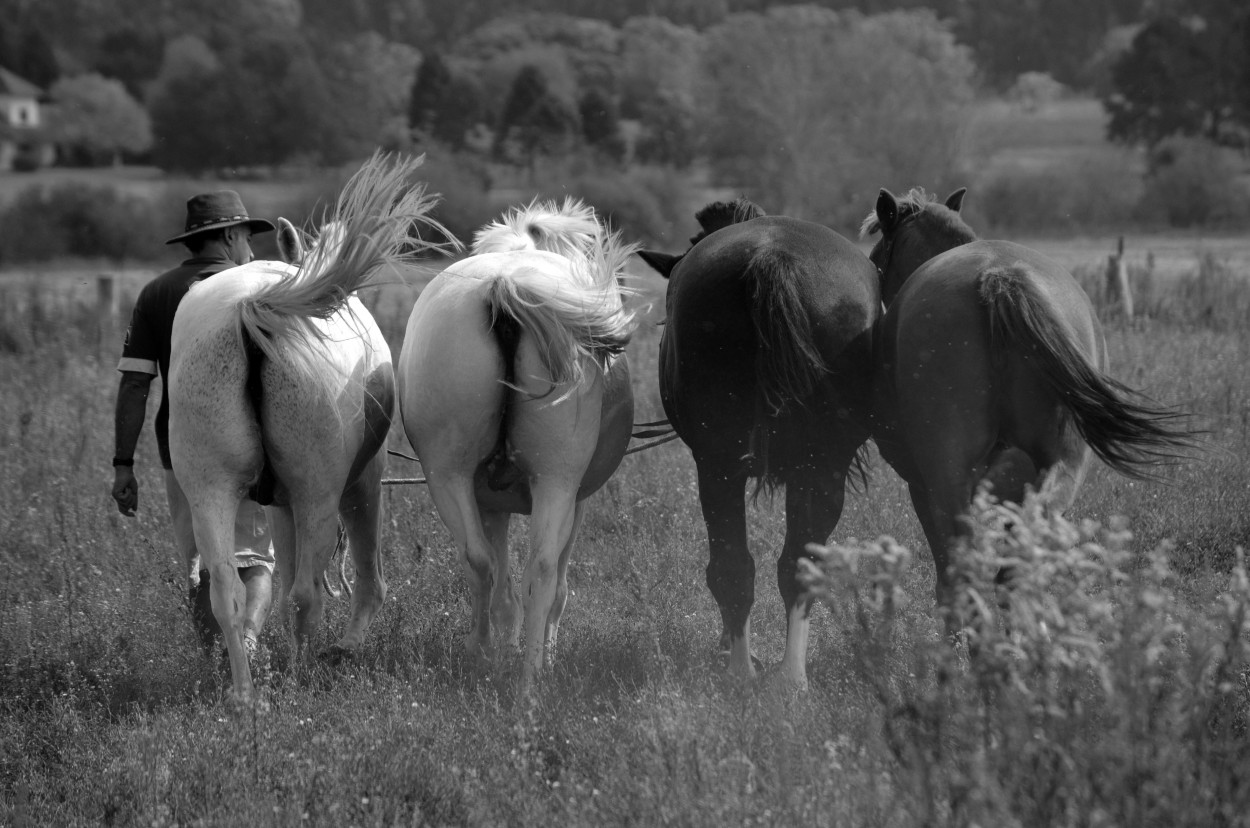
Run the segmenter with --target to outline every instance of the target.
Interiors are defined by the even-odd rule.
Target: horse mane
[[[584,256],[598,241],[602,228],[592,208],[579,199],[568,197],[558,206],[555,201],[532,201],[526,206],[513,208],[499,219],[485,226],[475,234],[471,255],[539,249],[569,258]]]
[[[692,247],[710,234],[733,224],[740,223],[766,215],[764,210],[744,197],[740,196],[731,202],[718,201],[708,204],[695,213],[695,218],[702,228],[701,232],[689,240]]]
[[[947,234],[963,243],[975,239],[977,235],[963,220],[959,213],[946,207],[941,203],[936,195],[927,193],[923,187],[914,187],[905,194],[898,197],[899,221],[921,213],[927,213],[943,226],[936,228],[941,234]],[[882,230],[875,208],[864,218],[859,234],[862,239]],[[943,208],[939,210],[929,209],[935,206]]]

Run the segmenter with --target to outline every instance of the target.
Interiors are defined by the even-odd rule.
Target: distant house
[[[44,91],[39,87],[0,66],[0,170],[9,170],[18,167],[31,168],[50,164],[54,158],[54,149],[44,136],[41,102],[45,99]]]

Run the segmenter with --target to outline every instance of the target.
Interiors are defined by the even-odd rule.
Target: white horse
[[[521,630],[517,596],[510,575],[507,536],[510,514],[530,514],[530,559],[524,571],[524,658],[519,691],[525,696],[553,650],[566,597],[568,560],[583,514],[583,500],[600,487],[617,468],[628,443],[633,417],[632,391],[624,349],[637,322],[624,306],[618,278],[633,247],[603,228],[590,208],[568,199],[562,206],[533,203],[478,231],[471,256],[447,268],[423,290],[411,313],[398,365],[400,408],[406,434],[417,452],[438,512],[460,548],[473,599],[473,619],[465,643],[470,652],[488,659],[494,648],[491,625],[497,639],[518,647]]]
[[[281,583],[278,603],[298,656],[309,657],[306,645],[323,614],[322,573],[336,546],[338,516],[345,525],[357,578],[349,624],[335,647],[350,651],[360,645],[387,592],[378,551],[384,445],[394,410],[394,377],[388,344],[354,291],[393,278],[392,267],[406,263],[406,252],[432,246],[413,235],[422,226],[438,226],[425,215],[436,201],[408,181],[422,159],[394,162],[375,154],[346,184],[321,240],[298,266],[260,260],[223,272],[195,286],[180,303],[173,325],[170,371],[170,445],[173,468],[191,504],[196,544],[210,577],[212,609],[223,635],[231,666],[233,697],[249,702],[254,690],[242,639],[242,587],[233,564],[233,524],[241,500],[250,495],[267,506]],[[287,244],[298,238],[286,222]],[[293,604],[295,618],[293,630],[288,617]]]

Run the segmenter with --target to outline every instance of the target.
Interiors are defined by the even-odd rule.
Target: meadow
[[[863,561],[858,577],[829,563],[814,619],[807,694],[729,680],[716,649],[720,617],[704,583],[706,543],[690,456],[678,441],[631,456],[594,498],[569,570],[571,591],[557,658],[531,706],[515,704],[516,661],[507,659],[480,673],[460,654],[469,608],[455,551],[421,486],[387,486],[383,551],[391,593],[363,649],[352,659],[295,670],[275,616],[266,631],[257,665],[267,713],[233,713],[222,702],[229,675],[197,650],[169,542],[163,491],[149,427],[139,448],[140,510],[135,520],[118,516],[109,496],[117,331],[95,316],[91,262],[0,278],[0,477],[8,494],[0,511],[0,824],[23,825],[726,825],[1246,825],[1250,808],[1246,730],[1250,701],[1246,587],[1237,552],[1250,538],[1250,339],[1245,332],[1247,249],[1237,241],[1144,240],[1129,249],[1172,251],[1129,262],[1149,316],[1126,322],[1104,307],[1114,375],[1158,399],[1185,408],[1207,433],[1204,451],[1142,483],[1094,469],[1072,513],[1080,538],[1027,514],[1012,519],[1033,533],[1005,531],[987,511],[983,548],[1046,561],[1057,575],[1027,594],[1036,624],[994,641],[1016,654],[974,662],[943,644],[933,602],[933,567],[901,481],[875,457],[868,490],[851,494],[834,539],[844,557]],[[783,529],[780,505],[762,499],[748,514],[757,564],[756,653],[766,667],[780,660],[785,628],[773,568]],[[639,422],[661,418],[655,378],[663,284],[638,264],[638,285],[655,304],[630,347]],[[1035,242],[1062,255],[1096,296],[1109,240]],[[396,353],[417,286],[396,285],[367,297]],[[321,643],[327,645],[346,619],[346,604],[330,602]],[[145,272],[136,270],[120,280],[122,318]],[[413,477],[415,464],[393,457],[388,477]],[[511,531],[518,564],[525,556],[524,518]],[[911,551],[902,559],[882,535]],[[397,429],[390,447],[409,450]]]
[[[690,453],[677,441],[631,456],[593,499],[569,572],[571,590],[555,664],[530,706],[515,704],[515,659],[479,673],[461,654],[469,607],[454,547],[421,486],[387,486],[383,550],[390,593],[363,649],[352,659],[295,670],[275,616],[266,631],[256,667],[268,712],[237,714],[221,703],[230,681],[218,658],[199,654],[175,566],[151,426],[138,448],[139,516],[123,519],[108,496],[119,330],[137,291],[161,266],[145,262],[55,261],[0,270],[0,520],[0,825],[517,825],[1174,826],[1249,825],[1250,593],[1237,551],[1250,543],[1250,305],[1250,243],[1243,237],[1123,231],[1139,315],[1129,322],[1102,295],[1103,268],[1119,233],[1089,229],[1024,240],[1069,266],[1101,307],[1115,377],[1187,412],[1206,434],[1205,450],[1143,483],[1095,467],[1066,523],[986,506],[966,574],[971,601],[996,560],[1013,559],[1025,573],[1006,627],[984,607],[967,617],[978,658],[944,644],[933,600],[933,565],[901,481],[874,456],[868,489],[851,493],[829,553],[810,574],[816,595],[807,694],[793,695],[768,678],[784,647],[784,619],[773,572],[784,529],[780,504],[761,499],[748,513],[757,572],[753,629],[764,676],[751,686],[728,679],[716,648],[720,616],[703,580],[708,553]],[[1115,171],[1141,162],[1101,142],[1101,111],[1082,101],[1061,101],[1029,116],[998,102],[981,108],[968,130],[976,155],[992,173],[1098,164]],[[662,418],[655,373],[665,283],[636,263],[637,284],[654,305],[630,347],[639,422]],[[396,355],[419,284],[387,286],[366,296]],[[180,192],[209,186],[126,169],[107,173],[108,182],[180,211]],[[258,216],[290,203],[289,182],[231,182]],[[114,277],[117,317],[97,315],[97,276]],[[346,603],[330,602],[320,643],[328,644],[347,619]],[[527,550],[523,518],[511,530],[518,570]],[[392,457],[388,477],[415,477],[416,464]],[[43,171],[41,183],[81,180],[81,171]],[[390,448],[411,451],[397,428]],[[980,189],[970,180],[974,227]],[[17,190],[0,180],[0,205]],[[681,226],[665,237],[683,240],[694,228]]]

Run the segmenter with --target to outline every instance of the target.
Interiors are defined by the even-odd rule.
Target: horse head
[[[731,202],[712,202],[696,212],[695,217],[701,228],[699,233],[689,239],[691,249],[709,235],[725,227],[766,215],[762,208],[742,196]],[[673,269],[685,254],[669,254],[655,251],[641,250],[637,253],[646,263],[666,279],[670,276]]]
[[[914,188],[902,197],[896,197],[883,187],[879,194],[874,211],[867,216],[861,228],[861,238],[877,232],[882,235],[868,256],[880,274],[883,302],[888,306],[911,274],[925,262],[943,252],[977,238],[959,214],[967,188],[960,188],[950,194],[944,202],[939,203],[921,188]]]

